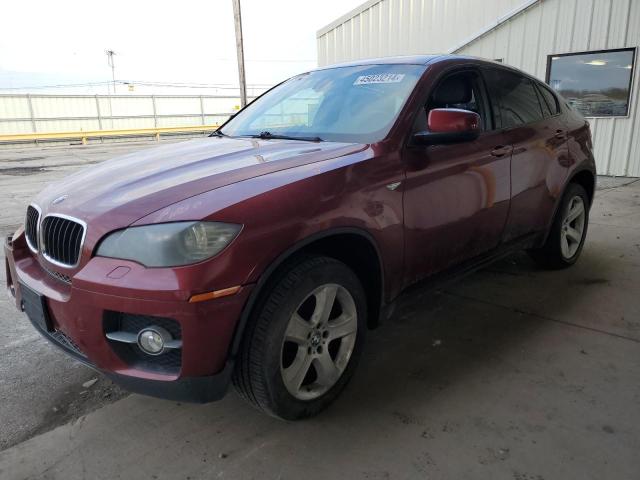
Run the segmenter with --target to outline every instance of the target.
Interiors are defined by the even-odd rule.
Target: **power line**
[[[94,86],[107,85],[111,84],[111,81],[106,81],[102,82],[95,82],[76,84],[69,84],[47,85],[30,86],[22,87],[0,87],[0,90],[8,90],[31,89],[58,88],[73,87],[81,87]]]
[[[230,84],[210,84],[200,83],[178,82],[145,81],[127,80],[116,80],[116,84],[128,85],[130,84],[142,86],[173,87],[178,88],[213,88],[231,90],[236,90],[239,88]],[[31,86],[9,87],[0,87],[0,90],[22,90],[60,88],[89,87],[109,85],[112,84],[112,81],[104,81],[100,82],[91,82],[71,84],[37,85]],[[249,84],[248,88],[260,88],[273,86],[271,84]]]

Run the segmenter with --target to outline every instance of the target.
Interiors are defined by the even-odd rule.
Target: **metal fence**
[[[43,133],[150,129],[154,128],[211,125],[221,123],[240,107],[240,99],[234,96],[132,95],[48,95],[10,94],[0,96],[0,135]]]

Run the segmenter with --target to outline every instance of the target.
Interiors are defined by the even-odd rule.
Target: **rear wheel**
[[[245,334],[242,349],[234,375],[234,385],[243,398],[269,414],[291,420],[315,415],[330,404],[339,394],[352,375],[362,348],[366,327],[366,308],[365,293],[356,275],[343,263],[328,257],[315,256],[303,258],[289,265],[274,283],[257,308]]]
[[[546,241],[543,247],[529,252],[533,259],[540,265],[546,268],[565,268],[575,263],[579,257],[583,247],[587,232],[589,208],[589,199],[586,192],[582,186],[574,182],[568,185]]]

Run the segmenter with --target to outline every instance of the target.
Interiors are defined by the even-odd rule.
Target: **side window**
[[[554,94],[550,90],[549,88],[541,84],[538,84],[538,88],[545,102],[549,109],[551,116],[555,115],[559,113],[559,109],[557,100]]]
[[[450,75],[440,82],[435,89],[430,95],[425,107],[419,113],[414,126],[414,131],[426,130],[428,114],[430,110],[437,108],[454,108],[468,110],[476,113],[480,115],[482,122],[483,130],[491,130],[491,123],[487,117],[487,110],[484,95],[479,81],[479,77],[477,73],[468,71]]]
[[[539,102],[541,106],[543,112],[543,116],[546,118],[552,116],[551,111],[545,99],[543,98],[540,87],[536,84],[536,90],[539,98]]]
[[[490,87],[494,99],[499,105],[501,124],[502,128],[509,128],[538,121],[543,119],[543,113],[539,98],[532,81],[520,75],[506,70],[491,69],[486,72],[487,83]]]

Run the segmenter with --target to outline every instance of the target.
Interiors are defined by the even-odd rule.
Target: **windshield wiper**
[[[297,140],[302,141],[315,142],[319,142],[324,141],[320,137],[314,136],[316,137],[293,136],[274,134],[268,131],[264,131],[259,134],[255,135],[250,135],[249,138],[270,139]]]
[[[216,130],[209,135],[210,137],[215,136],[223,137],[227,137],[229,136],[223,133],[219,130]]]

